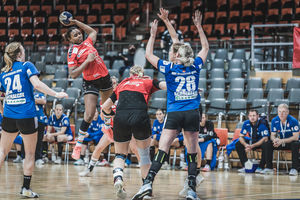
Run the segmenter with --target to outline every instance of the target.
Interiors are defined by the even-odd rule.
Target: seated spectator
[[[273,172],[272,168],[273,154],[273,150],[292,150],[292,168],[289,173],[290,176],[298,176],[299,158],[299,124],[298,120],[293,117],[289,114],[289,109],[287,104],[280,104],[278,107],[278,116],[272,119],[271,126],[271,133],[270,142],[268,142],[267,152],[266,157],[267,167],[269,168],[268,171]]]
[[[86,151],[87,148],[89,143],[93,143],[96,146],[99,142],[101,138],[103,135],[102,128],[102,124],[103,126],[104,122],[101,118],[97,109],[96,110],[92,123],[91,121],[91,123],[87,132],[88,134],[88,136],[84,138],[81,151],[80,159],[78,159],[75,163],[74,161],[74,165],[84,165],[84,159]]]
[[[57,160],[53,150],[52,152],[52,161],[56,164],[61,164],[61,160],[63,147],[63,143],[64,143],[68,141],[72,141],[73,139],[72,131],[71,131],[69,118],[63,113],[64,111],[64,107],[60,104],[55,105],[55,110],[53,114],[49,117],[47,133],[44,136],[43,141],[48,141],[46,142],[52,143],[57,142],[58,148],[58,155]],[[54,132],[51,131],[55,130],[54,131]]]
[[[128,48],[128,53],[125,55],[124,55],[120,53],[119,56],[124,60],[125,66],[122,66],[119,70],[120,77],[121,76],[123,76],[123,74],[126,69],[130,69],[134,64],[134,57],[136,50],[135,46],[132,44],[130,44]]]
[[[202,119],[200,123],[199,136],[199,137],[198,141],[200,146],[202,158],[203,161],[205,155],[206,160],[206,164],[202,171],[208,172],[214,169],[216,165],[217,155],[217,141],[215,140],[219,139],[214,131],[214,124],[209,119],[208,121],[208,116],[206,114],[202,114]]]
[[[259,166],[256,170],[255,172],[258,173],[263,173],[267,171],[268,171],[268,164],[266,169],[262,170],[265,166],[266,162],[266,153],[268,138],[270,134],[268,126],[268,122],[264,119],[259,119],[259,115],[257,111],[258,110],[250,110],[248,114],[248,120],[246,120],[243,124],[240,134],[239,141],[236,142],[235,146],[240,159],[241,165],[242,163],[242,168],[238,170],[239,172],[244,173],[245,171],[245,164],[248,159],[246,153],[256,149],[261,148],[262,150],[262,157]]]

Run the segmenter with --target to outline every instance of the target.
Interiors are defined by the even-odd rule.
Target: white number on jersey
[[[175,82],[179,82],[179,86],[178,84],[176,91],[178,92],[181,91],[183,86],[184,86],[185,83],[186,85],[187,92],[188,91],[194,91],[196,89],[195,78],[196,80],[195,76],[187,76],[186,78],[182,76],[177,76],[175,80]]]
[[[11,77],[7,77],[4,81],[7,86],[6,90],[6,94],[11,94],[12,92],[12,90],[18,90],[16,91],[20,92],[22,91],[22,87],[20,79],[20,74],[15,74],[17,75],[13,76],[13,80],[12,82]]]

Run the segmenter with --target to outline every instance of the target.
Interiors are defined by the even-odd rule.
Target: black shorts
[[[184,130],[185,131],[197,132],[199,131],[200,121],[200,116],[199,109],[194,109],[196,110],[181,111],[171,112],[167,113],[164,126],[165,129],[175,129],[179,131],[181,131],[183,128]]]
[[[150,119],[148,115],[146,110],[132,110],[124,111],[122,110],[118,111],[117,109],[116,115],[114,118],[114,124],[113,131],[114,141],[119,142],[126,142],[131,140],[132,136],[133,135],[135,139],[140,140],[144,140],[150,137],[151,135],[151,128]]]
[[[32,118],[20,119],[15,119],[4,117],[3,118],[2,125],[2,129],[7,132],[10,133],[15,133],[20,131],[23,134],[32,134],[36,132],[37,132],[38,125],[38,121],[37,117]]]
[[[112,83],[110,75],[108,74],[107,76],[99,78],[100,79],[93,80],[91,81],[83,80],[83,95],[90,94],[94,94],[98,96],[99,95],[99,91],[106,91],[111,89],[112,87]]]

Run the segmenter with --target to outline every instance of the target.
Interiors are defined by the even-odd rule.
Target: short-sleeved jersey
[[[29,79],[35,75],[39,75],[39,73],[34,65],[30,62],[19,62],[17,61],[13,63],[12,69],[8,72],[4,72],[0,75],[0,79],[1,91],[5,92],[4,111],[4,117],[16,119],[32,118],[37,116],[35,105],[34,95],[33,90],[33,86]]]
[[[198,92],[199,78],[200,71],[203,64],[201,57],[196,57],[192,66],[186,67],[182,65],[178,65],[168,61],[162,60],[158,60],[158,67],[159,71],[165,75],[166,82],[167,86],[167,112],[182,111],[197,109],[199,108],[200,100],[200,96]]]
[[[165,42],[165,50],[168,51],[169,51],[169,49],[171,46],[173,42],[169,32],[168,30],[167,30],[163,32],[161,39],[162,40]],[[183,36],[182,32],[179,30],[176,31],[177,35],[177,36],[179,40],[180,41],[184,39]]]
[[[252,138],[253,141],[258,141],[264,137],[268,137],[270,135],[269,130],[263,123],[258,124],[258,121],[254,127],[251,123],[250,120],[246,120],[243,124],[242,128],[240,133],[246,136],[248,134],[250,138]],[[254,132],[253,128],[257,128],[256,132],[255,130]],[[258,125],[258,128],[257,126]]]
[[[116,95],[117,99],[119,99],[120,93],[124,91],[129,91],[138,92],[142,94],[143,94],[144,97],[147,104],[148,104],[150,97],[152,93],[158,90],[158,88],[154,86],[153,81],[150,77],[145,76],[145,77],[132,76],[132,77],[127,78],[125,79],[120,83],[118,85],[115,89],[114,92]]]
[[[101,119],[100,114],[97,119],[98,120],[93,120],[90,125],[87,132],[88,132],[89,136],[89,137],[93,137],[97,135],[103,135],[103,134],[102,130],[101,130],[104,123],[105,122]]]
[[[38,120],[38,122],[42,123],[47,124],[48,122],[47,116],[44,114],[43,105],[40,104],[36,104],[36,108]],[[34,94],[34,98],[37,99],[46,99],[45,95],[43,93],[35,92]]]
[[[60,132],[62,127],[67,127],[65,134],[70,135],[72,135],[72,131],[71,130],[69,118],[64,114],[62,114],[62,116],[58,119],[57,119],[55,114],[52,114],[49,118],[48,126],[49,124],[49,126],[53,126],[56,132]]]
[[[286,138],[292,137],[293,135],[293,133],[299,132],[299,124],[298,120],[293,117],[294,116],[288,115],[285,123],[282,123],[279,117],[280,116],[276,116],[276,117],[272,119],[271,124],[271,131],[274,132],[279,135],[281,139]]]
[[[161,133],[163,129],[164,121],[161,123],[156,119],[153,123],[152,131],[152,135],[157,134],[161,134]]]
[[[78,45],[77,44],[73,44],[69,47],[68,54],[68,67],[79,67],[87,58],[90,53],[96,53],[96,57],[94,61],[89,63],[87,67],[83,70],[83,78],[88,81],[99,79],[99,78],[104,77],[108,74],[108,70],[103,61],[99,55],[96,49],[94,48],[92,40],[89,36],[85,41]]]

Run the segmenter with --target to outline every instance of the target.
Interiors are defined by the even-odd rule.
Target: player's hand
[[[169,11],[163,8],[160,8],[160,13],[157,14],[160,19],[164,21],[168,20],[168,17]]]
[[[65,25],[66,26],[71,26],[76,24],[76,19],[71,18],[69,19],[70,23]]]
[[[93,62],[94,61],[96,57],[96,53],[94,52],[95,53],[90,53],[88,56],[86,60],[88,61],[86,62]]]
[[[194,17],[193,15],[192,18],[195,25],[196,26],[201,26],[202,20],[202,15],[200,11],[198,10],[196,10],[195,13]]]
[[[56,93],[55,97],[60,99],[63,98],[68,98],[68,94],[64,92],[60,92]]]
[[[158,22],[159,21],[155,19],[152,23],[150,32],[151,36],[155,36],[157,31]]]

